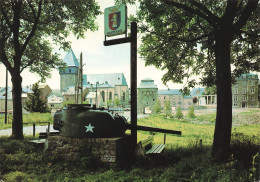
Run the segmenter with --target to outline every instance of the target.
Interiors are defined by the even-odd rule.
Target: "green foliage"
[[[108,107],[112,106],[112,100],[107,100],[107,105]]]
[[[89,104],[89,100],[86,100],[81,103],[85,104]]]
[[[179,119],[183,118],[183,114],[180,106],[178,106],[176,110],[176,112],[175,117]]]
[[[70,104],[75,104],[75,101],[67,100],[69,101],[65,101],[62,103],[62,107],[66,107]]]
[[[115,97],[114,100],[114,104],[115,106],[119,106],[120,105],[120,101],[118,97]]]
[[[170,100],[167,100],[164,104],[164,110],[166,114],[166,116],[171,116],[172,110],[170,103]]]
[[[153,113],[155,113],[157,114],[161,112],[161,107],[160,100],[157,98],[155,105],[153,107],[153,111],[152,109]]]
[[[195,118],[196,117],[194,111],[194,107],[192,106],[190,106],[188,112],[188,117],[191,118]]]
[[[206,87],[205,92],[206,92],[205,95],[213,95],[217,94],[217,90],[216,85],[211,86],[213,87]],[[203,94],[204,94],[204,93],[203,92]]]
[[[28,94],[28,97],[25,103],[24,107],[27,111],[32,112],[40,112],[42,113],[49,112],[49,109],[47,105],[47,101],[44,101],[44,100],[40,98],[41,94],[38,83],[34,83],[32,89],[33,93]]]

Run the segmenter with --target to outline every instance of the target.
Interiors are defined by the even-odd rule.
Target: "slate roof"
[[[63,60],[63,62],[64,62],[68,65],[66,66],[70,66],[73,67],[71,66],[79,67],[79,62],[74,53],[72,49],[70,49],[65,56]]]
[[[182,93],[178,90],[180,89],[161,89],[159,90],[158,91],[158,95],[182,95]]]
[[[154,82],[155,81],[149,78],[145,78],[143,79],[142,79],[140,84],[139,84],[138,88],[157,88],[157,87]]]
[[[103,84],[102,83],[106,84],[106,82],[109,83],[105,86],[109,86],[114,87],[117,85],[129,86],[128,85],[126,81],[125,77],[123,73],[110,73],[106,74],[87,74],[87,80],[88,84],[93,84],[93,88],[97,81],[99,84]]]
[[[61,93],[57,92],[52,92],[46,97],[49,97],[53,95],[57,97],[64,97]]]
[[[238,78],[237,76],[236,80],[240,80],[244,79],[243,76],[246,76],[246,79],[258,79],[258,75],[257,74],[247,73],[245,74],[241,74]],[[255,76],[256,77],[252,78],[253,74]]]

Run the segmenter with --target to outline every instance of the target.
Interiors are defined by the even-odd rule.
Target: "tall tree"
[[[23,126],[22,115],[21,94],[22,90],[21,86],[22,80],[21,73],[25,68],[29,68],[31,72],[35,72],[40,75],[42,79],[46,78],[49,74],[50,69],[55,67],[55,65],[61,64],[61,60],[58,59],[58,55],[52,52],[52,45],[56,45],[61,48],[69,48],[69,42],[64,39],[69,36],[71,32],[79,38],[84,36],[84,32],[89,29],[94,31],[97,28],[94,21],[96,16],[100,14],[99,7],[94,0],[77,0],[73,1],[63,0],[56,1],[42,0],[37,0],[33,1],[29,0],[7,0],[5,1],[0,1],[0,62],[3,63],[8,70],[11,76],[12,85],[13,109],[13,113],[12,134],[13,138],[19,139],[23,138]]]
[[[33,85],[32,89],[33,93],[28,93],[28,98],[26,102],[24,107],[27,111],[34,112],[39,112],[43,113],[44,112],[48,112],[47,102],[40,98],[41,94],[41,92],[39,88],[39,84],[38,82],[34,84]]]
[[[194,87],[197,83],[192,77],[195,75],[201,75],[200,84],[207,86],[217,85],[217,112],[212,155],[220,160],[226,159],[229,153],[232,124],[232,99],[231,86],[233,78],[245,72],[260,70],[259,51],[259,28],[260,8],[258,0],[223,0],[219,1],[211,0],[139,0],[140,8],[137,15],[138,27],[143,35],[140,51],[141,56],[145,59],[146,65],[154,65],[158,68],[167,71],[163,77],[164,84],[170,81],[177,83],[183,83],[187,78],[187,86]]]

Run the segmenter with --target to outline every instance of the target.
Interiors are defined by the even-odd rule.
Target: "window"
[[[71,69],[69,69],[69,73],[71,73]]]
[[[164,96],[164,101],[166,98],[166,96]]]
[[[109,95],[109,100],[112,100],[112,92],[110,90]]]
[[[238,99],[238,96],[234,96],[234,101],[235,103]]]
[[[238,89],[236,87],[235,92],[235,94],[238,94]]]
[[[105,99],[105,92],[103,90],[101,93],[103,101],[104,103]]]
[[[246,88],[243,88],[242,93],[245,94],[246,94]]]
[[[251,83],[251,86],[255,86],[255,82],[253,80]]]
[[[242,83],[242,86],[246,86],[246,82],[244,80]]]
[[[237,107],[237,104],[235,102],[234,107]]]
[[[255,100],[254,95],[251,95],[250,98],[251,101],[254,101]]]
[[[238,85],[237,81],[235,84],[236,88]]]
[[[246,101],[246,96],[244,95],[242,95],[242,101]]]
[[[251,94],[254,94],[255,92],[255,87],[252,87],[251,90]]]
[[[123,101],[127,100],[126,99],[126,95],[124,91],[123,93]]]

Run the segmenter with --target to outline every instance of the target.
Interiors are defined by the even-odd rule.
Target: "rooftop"
[[[144,78],[146,79],[142,79],[140,85],[139,84],[138,88],[157,88],[157,87],[154,82],[155,81],[149,78]]]
[[[74,53],[72,49],[70,49],[65,56],[63,60],[67,65],[68,66],[72,66],[79,67],[79,62]]]

